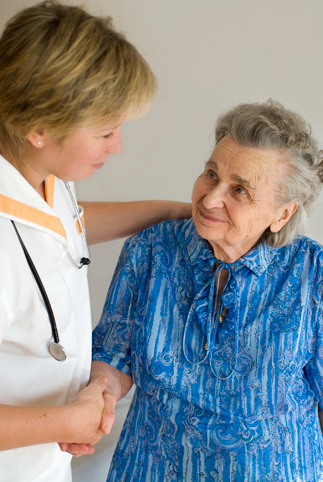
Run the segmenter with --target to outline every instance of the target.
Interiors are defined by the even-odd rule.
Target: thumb
[[[104,408],[102,416],[101,425],[101,431],[106,434],[109,434],[113,425],[115,421],[115,411],[116,401],[115,397],[111,394],[110,394],[106,392],[104,394]]]
[[[101,389],[102,393],[107,389],[108,382],[108,378],[104,376],[102,376],[94,380],[91,384],[95,384],[99,385],[100,389]]]

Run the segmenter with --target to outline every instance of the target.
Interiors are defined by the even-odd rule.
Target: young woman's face
[[[104,163],[108,160],[110,154],[118,154],[122,152],[123,147],[121,133],[121,124],[110,123],[101,127],[91,128],[81,128],[72,134],[61,143],[45,133],[41,140],[42,144],[36,150],[37,155],[34,159],[34,168],[46,177],[50,174],[54,174],[58,178],[68,181],[77,181],[87,179],[96,171],[103,167]]]

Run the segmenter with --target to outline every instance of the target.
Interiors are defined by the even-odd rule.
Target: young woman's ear
[[[44,134],[42,130],[41,129],[37,129],[37,130],[31,132],[27,137],[28,140],[32,146],[36,148],[40,148],[44,146],[45,142]]]

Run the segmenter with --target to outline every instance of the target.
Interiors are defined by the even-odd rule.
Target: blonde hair
[[[215,135],[217,143],[228,134],[237,142],[243,146],[264,149],[276,149],[285,155],[286,154],[289,161],[289,169],[287,174],[280,182],[278,203],[283,206],[295,201],[298,205],[297,210],[279,232],[273,234],[268,227],[262,237],[272,246],[279,247],[288,244],[299,234],[304,230],[307,218],[320,191],[323,180],[323,165],[322,152],[318,148],[316,140],[312,137],[310,125],[298,114],[285,108],[282,104],[270,99],[265,103],[240,104],[219,118],[216,127]]]
[[[54,0],[48,0],[21,11],[8,22],[0,40],[0,150],[5,156],[8,151],[20,155],[26,146],[28,134],[39,128],[46,128],[56,139],[63,139],[82,126],[104,125],[112,120],[119,120],[141,114],[148,108],[156,91],[156,79],[148,64],[134,46],[115,30],[110,17],[94,17],[79,7],[63,5]]]

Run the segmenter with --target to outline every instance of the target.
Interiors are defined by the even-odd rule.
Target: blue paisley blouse
[[[323,408],[323,247],[311,239],[300,237],[284,248],[273,248],[263,242],[232,264],[220,263],[216,270],[227,268],[229,275],[216,312],[215,256],[208,243],[197,234],[192,220],[161,222],[126,241],[115,272],[100,322],[93,334],[93,359],[107,362],[132,377],[136,390],[109,472],[108,481],[121,482],[215,482],[311,482],[323,480],[323,442],[317,414],[318,402]]]

